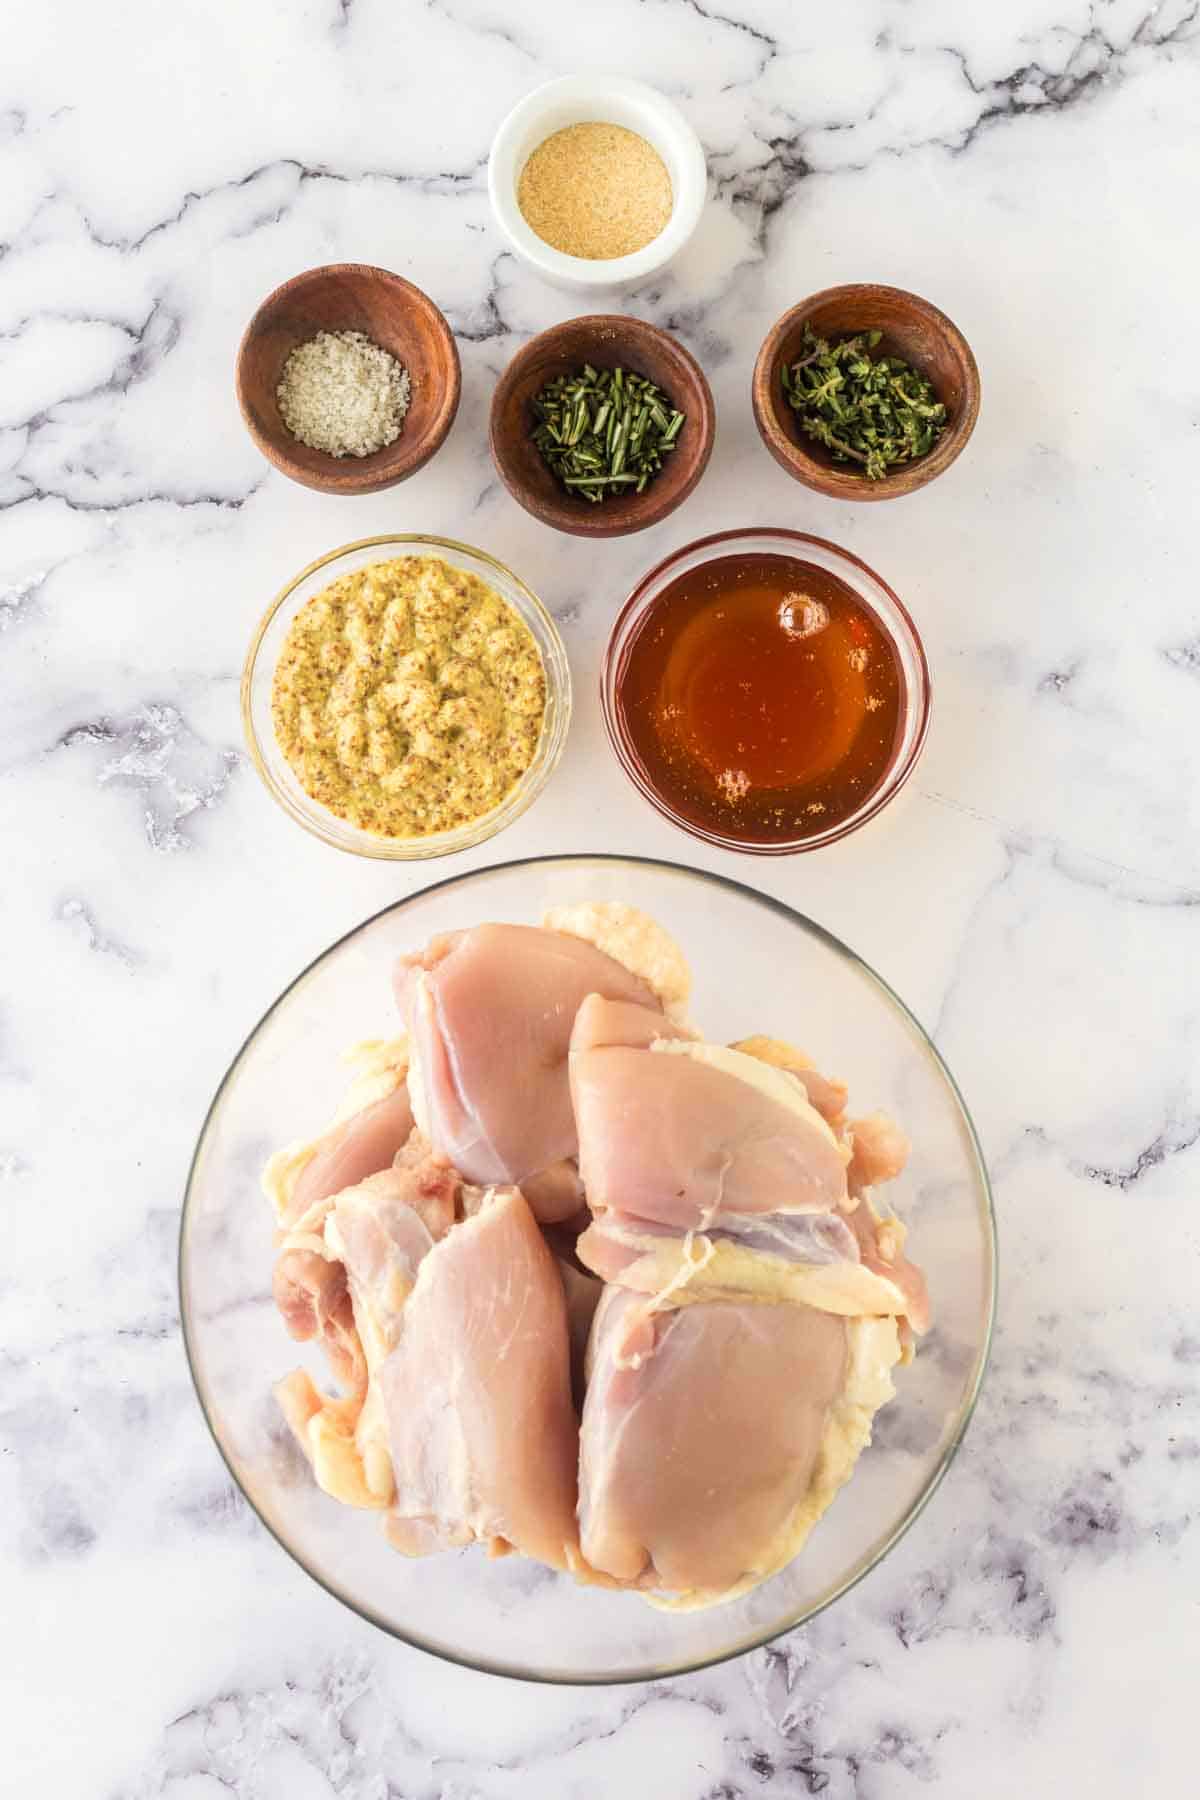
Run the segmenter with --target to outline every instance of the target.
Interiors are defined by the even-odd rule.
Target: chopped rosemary
[[[882,331],[874,330],[831,342],[816,335],[808,324],[804,325],[803,356],[782,370],[783,390],[803,433],[830,450],[835,463],[856,463],[867,480],[884,480],[890,469],[924,455],[931,449],[946,426],[946,407],[938,400],[931,383],[901,358],[885,355],[872,359],[870,354],[881,341]]]
[[[646,378],[621,368],[598,370],[588,363],[576,373],[559,377],[541,390],[532,402],[537,423],[532,435],[536,448],[568,492],[595,504],[620,493],[642,492],[662,467],[664,458],[674,448],[685,419],[662,391]]]

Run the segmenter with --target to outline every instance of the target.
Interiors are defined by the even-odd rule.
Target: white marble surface
[[[1194,557],[1200,399],[1193,340],[1200,44],[1194,0],[1015,0],[1004,6],[857,0],[819,11],[774,0],[618,0],[588,7],[490,0],[47,1],[11,21],[0,66],[0,810],[4,847],[0,1014],[0,1547],[6,1627],[0,1657],[1,1792],[59,1800],[433,1800],[562,1800],[619,1794],[665,1800],[1184,1793],[1193,1761],[1200,1389],[1196,1216],[1200,891],[1200,615]],[[628,849],[707,864],[769,887],[845,937],[890,978],[934,1031],[973,1105],[995,1173],[1005,1255],[1000,1329],[985,1398],[961,1459],[908,1540],[845,1604],[771,1649],[698,1677],[610,1692],[536,1689],[449,1669],[384,1638],[330,1601],[271,1543],[231,1490],[187,1384],[172,1267],[182,1178],[205,1103],[243,1033],[299,965],[357,920],[428,876],[344,859],[303,836],[273,807],[241,754],[236,679],[253,619],[284,577],[339,541],[391,528],[448,530],[493,550],[544,593],[563,625],[578,681],[579,711],[564,764],[542,802],[477,862],[553,849]],[[599,650],[617,602],[650,559],[706,529],[783,522],[833,536],[866,557],[910,602],[935,671],[935,722],[923,763],[900,803],[837,850],[781,864],[707,855],[644,808],[607,756],[593,694]],[[483,435],[490,386],[521,338],[573,309],[503,255],[487,210],[483,168],[494,123],[535,82],[582,66],[641,75],[675,96],[705,141],[714,192],[696,243],[670,278],[626,303],[680,333],[713,378],[720,428],[710,473],[685,509],[652,534],[584,550],[527,519],[492,478]],[[353,502],[313,496],[265,469],[237,420],[230,361],[243,322],[266,290],[299,268],[338,257],[380,261],[427,287],[459,332],[465,374],[461,416],[437,462],[401,490]],[[968,454],[932,491],[888,506],[838,507],[792,485],[759,447],[749,411],[749,369],[766,326],[804,292],[853,277],[897,282],[935,299],[966,329],[984,372],[984,413]]]

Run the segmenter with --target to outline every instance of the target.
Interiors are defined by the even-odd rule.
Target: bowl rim
[[[531,517],[565,534],[590,539],[630,536],[661,522],[690,498],[707,470],[716,438],[716,409],[710,383],[696,356],[676,337],[666,329],[627,313],[586,313],[546,327],[515,349],[493,389],[488,416],[488,441],[492,462],[506,491]],[[660,489],[657,481],[648,484],[642,495],[625,497],[627,505],[641,509],[626,523],[605,522],[605,506],[589,506],[565,494],[546,501],[513,479],[507,457],[498,446],[498,424],[512,402],[513,390],[535,355],[566,333],[586,327],[591,336],[607,330],[618,343],[628,343],[635,353],[638,339],[656,340],[681,361],[694,385],[699,402],[695,423],[701,446],[692,473],[674,496]],[[685,424],[693,423],[694,412],[689,412]]]
[[[298,272],[279,284],[259,303],[244,329],[235,354],[234,369],[236,397],[243,424],[260,453],[284,475],[313,491],[348,497],[387,490],[421,470],[441,448],[455,420],[461,397],[461,361],[454,332],[441,308],[425,290],[399,273],[375,264],[347,261],[317,265]],[[366,458],[327,458],[328,473],[310,469],[296,459],[285,444],[263,433],[255,423],[248,402],[245,365],[252,340],[263,329],[268,311],[287,297],[334,276],[379,283],[400,292],[406,305],[426,312],[445,353],[445,372],[437,408],[422,437],[407,440],[403,429],[392,444]]]
[[[707,162],[697,133],[675,103],[651,85],[631,77],[571,74],[550,79],[525,94],[507,113],[496,130],[489,152],[487,174],[489,197],[494,217],[511,250],[548,281],[581,292],[628,286],[659,272],[682,251],[696,231],[707,197]],[[537,235],[521,214],[515,190],[520,171],[515,164],[517,138],[556,103],[576,96],[602,105],[612,96],[649,111],[677,148],[683,172],[682,192],[673,195],[672,211],[662,231],[643,248],[619,258],[585,259],[558,250]]]
[[[566,648],[556,622],[542,600],[515,572],[490,553],[462,541],[427,533],[385,533],[354,540],[325,553],[300,570],[270,601],[255,628],[242,665],[239,696],[243,734],[253,765],[266,789],[283,811],[318,841],[343,853],[386,862],[420,862],[458,853],[483,843],[519,818],[539,796],[559,762],[570,725],[573,703],[572,680]],[[397,545],[422,546],[469,555],[497,572],[521,592],[554,650],[553,666],[538,646],[547,684],[547,709],[542,728],[553,710],[548,759],[531,783],[528,769],[507,796],[486,813],[451,832],[410,839],[380,838],[351,845],[339,841],[278,785],[263,752],[253,714],[252,689],[264,640],[277,614],[298,587],[312,575],[342,557],[364,550]]]
[[[859,556],[830,539],[786,526],[736,527],[700,537],[669,553],[641,576],[616,614],[604,647],[599,674],[601,711],[611,750],[632,785],[668,822],[699,842],[731,852],[757,856],[794,856],[826,848],[865,826],[901,792],[918,764],[927,739],[932,717],[932,679],[923,638],[909,610],[889,583]],[[905,711],[919,710],[915,735],[905,757],[888,767],[877,789],[857,815],[808,839],[781,843],[753,843],[722,837],[684,819],[643,776],[625,746],[616,707],[614,654],[621,632],[650,587],[672,567],[695,552],[717,546],[734,549],[737,542],[755,538],[775,538],[800,548],[812,544],[857,567],[885,592],[910,634],[920,677],[916,691],[904,681]],[[896,636],[887,620],[879,621],[890,640]]]
[[[766,333],[755,360],[751,380],[752,413],[764,445],[782,469],[809,489],[830,498],[868,504],[914,493],[933,482],[955,462],[974,432],[981,402],[981,381],[977,361],[965,334],[940,308],[912,291],[881,283],[857,282],[831,286],[811,294],[783,312]],[[819,307],[864,294],[879,295],[902,302],[921,315],[953,351],[963,371],[963,407],[931,451],[878,482],[869,482],[851,472],[818,461],[780,425],[776,404],[775,375],[781,343],[791,328]]]
[[[991,1354],[998,1292],[998,1231],[992,1186],[978,1132],[962,1091],[929,1034],[889,982],[833,932],[780,899],[724,874],[660,858],[605,852],[570,852],[512,859],[443,877],[373,912],[314,956],[271,1002],[239,1045],[207,1108],[189,1164],[180,1216],[176,1269],[182,1339],[192,1385],[209,1433],[235,1486],[269,1536],[327,1594],[391,1638],[458,1667],[547,1686],[612,1687],[689,1674],[739,1658],[814,1619],[858,1586],[889,1554],[924,1511],[948,1473],[974,1415]],[[559,1675],[462,1655],[401,1631],[371,1608],[346,1598],[273,1528],[240,1480],[209,1412],[193,1346],[186,1287],[187,1231],[194,1186],[211,1124],[226,1093],[261,1029],[313,970],[357,935],[381,919],[447,887],[515,869],[582,864],[624,865],[664,871],[721,888],[765,907],[812,936],[858,970],[896,1010],[937,1067],[958,1110],[974,1166],[977,1203],[990,1276],[985,1297],[984,1325],[971,1379],[950,1436],[923,1487],[874,1552],[863,1559],[813,1605],[784,1624],[748,1638],[731,1649],[678,1666],[649,1666],[632,1672]]]

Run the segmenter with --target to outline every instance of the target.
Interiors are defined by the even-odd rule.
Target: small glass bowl
[[[825,539],[783,528],[729,530],[693,541],[652,568],[635,587],[619,613],[610,634],[601,671],[601,703],[609,739],[623,769],[644,797],[669,821],[696,838],[720,848],[757,855],[782,855],[814,850],[839,840],[874,817],[898,792],[914,769],[927,735],[931,705],[930,675],[922,642],[910,615],[894,591],[859,558]],[[756,842],[723,835],[681,814],[652,781],[629,735],[620,704],[620,690],[635,639],[647,611],[670,583],[697,567],[731,555],[773,553],[812,563],[842,581],[871,613],[895,652],[899,674],[900,718],[895,745],[882,778],[852,814],[818,833],[783,841]]]
[[[472,848],[497,834],[524,812],[543,789],[564,749],[571,711],[571,678],[564,645],[553,619],[533,591],[504,565],[483,551],[454,540],[420,534],[398,534],[366,538],[336,549],[304,568],[273,600],[254,634],[242,672],[241,703],[244,730],[253,763],[272,796],[295,821],[325,843],[343,851],[383,860],[425,860]],[[488,583],[510,604],[531,631],[541,657],[546,679],[546,706],[539,743],[530,767],[500,804],[456,829],[419,837],[399,838],[367,832],[340,818],[311,798],[300,784],[276,741],[271,714],[271,689],[275,666],[288,630],[300,609],[333,580],[383,559],[429,553]]]

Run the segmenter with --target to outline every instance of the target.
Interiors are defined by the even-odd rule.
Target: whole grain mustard
[[[432,556],[404,556],[372,564],[336,580],[304,604],[287,633],[272,680],[272,720],[280,749],[308,796],[363,831],[384,836],[419,837],[454,829],[474,821],[503,801],[533,761],[547,704],[542,660],[530,629],[501,595],[481,579]]]

